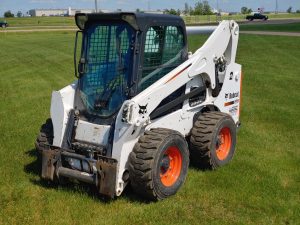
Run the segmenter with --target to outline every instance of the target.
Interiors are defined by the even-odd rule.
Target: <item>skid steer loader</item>
[[[41,178],[54,182],[79,181],[95,185],[100,194],[112,198],[121,194],[128,183],[135,192],[148,199],[160,200],[175,194],[185,181],[190,159],[198,166],[215,169],[228,163],[233,158],[236,142],[236,131],[240,124],[239,120],[241,93],[241,65],[235,63],[239,32],[238,25],[233,21],[222,21],[202,47],[192,54],[188,52],[186,27],[182,19],[176,16],[129,13],[76,14],[75,20],[79,30],[76,34],[74,60],[76,81],[62,89],[52,93],[51,107],[50,112],[51,116],[42,127],[36,141],[36,147],[42,157]]]

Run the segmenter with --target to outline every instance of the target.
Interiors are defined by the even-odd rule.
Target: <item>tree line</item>
[[[177,10],[172,8],[170,9],[165,9],[164,12],[165,14],[182,15],[180,14],[189,15],[212,15],[214,14],[212,8],[209,4],[208,1],[200,1],[196,2],[194,7],[191,6],[187,3],[185,3],[184,10],[177,9]]]

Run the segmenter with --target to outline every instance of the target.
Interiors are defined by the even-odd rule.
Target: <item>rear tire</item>
[[[144,197],[151,200],[161,200],[175,194],[179,189],[186,179],[189,162],[189,155],[188,146],[184,137],[179,132],[172,130],[160,128],[156,128],[145,132],[139,139],[129,157],[129,170],[131,185],[134,191]]]
[[[215,169],[221,166],[225,165],[229,163],[233,157],[235,149],[236,141],[236,126],[234,122],[231,117],[227,114],[220,112],[207,112],[200,115],[194,124],[191,132],[190,143],[191,161],[197,166],[207,169]]]

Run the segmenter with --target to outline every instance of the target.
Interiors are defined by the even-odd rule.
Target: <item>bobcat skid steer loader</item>
[[[182,19],[178,16],[129,13],[76,14],[75,19],[79,30],[76,35],[74,58],[76,81],[62,89],[52,93],[51,108],[51,116],[41,128],[40,133],[36,141],[36,147],[42,157],[41,178],[51,181],[78,181],[95,185],[100,194],[112,198],[120,195],[129,183],[135,192],[148,199],[159,200],[175,194],[185,181],[190,160],[200,166],[215,169],[228,163],[233,158],[236,142],[236,131],[240,124],[239,120],[241,93],[241,66],[235,62],[239,33],[238,25],[233,21],[222,21],[202,47],[192,54],[188,52],[186,27]]]

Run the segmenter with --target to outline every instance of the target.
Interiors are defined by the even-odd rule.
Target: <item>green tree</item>
[[[12,11],[9,10],[5,12],[4,15],[5,18],[12,17],[14,17],[14,14],[10,12]]]
[[[213,13],[209,4],[208,1],[203,1],[203,15],[212,15]]]
[[[193,8],[191,7],[190,6],[189,13],[190,15],[194,15],[194,13],[195,13]]]
[[[190,8],[188,4],[189,3],[185,3],[185,8],[183,12],[185,15],[191,14],[190,13]]]
[[[244,6],[244,7],[241,8],[241,13],[243,14],[247,14],[248,12],[248,8]]]
[[[23,15],[21,11],[18,11],[17,16],[17,17],[21,18],[19,17],[23,17],[21,16]]]
[[[203,15],[203,10],[204,6],[203,8],[203,3],[201,2],[196,2],[194,10],[194,15]]]
[[[169,14],[173,15],[180,15],[180,11],[179,12],[179,14],[178,14],[178,10],[177,12],[176,10],[172,8],[169,10],[170,9],[165,9],[164,12],[165,14]]]
[[[292,7],[291,6],[287,9],[287,13],[292,13]]]

